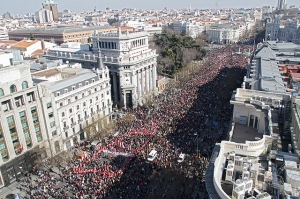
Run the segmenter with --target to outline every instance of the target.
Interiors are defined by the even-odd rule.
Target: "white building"
[[[42,42],[38,40],[23,40],[15,44],[11,47],[11,49],[16,50],[20,50],[23,57],[31,57],[31,56],[34,52],[38,50],[42,50]]]
[[[173,29],[176,34],[183,34],[183,33],[187,35],[188,36],[192,36],[190,37],[195,38],[201,34],[205,29],[205,27],[200,25],[197,23],[191,20],[187,21],[177,21],[173,22]]]
[[[45,23],[52,22],[54,21],[52,11],[45,9],[41,9],[35,13],[35,16],[38,23]]]
[[[109,76],[112,87],[111,93],[114,107],[122,108],[135,107],[139,104],[142,104],[153,95],[157,93],[157,66],[156,59],[157,55],[155,50],[149,49],[148,38],[148,33],[143,31],[123,32],[119,29],[118,33],[100,33],[96,32],[91,36],[93,49],[86,45],[81,45],[81,49],[55,48],[44,54],[45,57],[61,59],[65,61],[82,63],[83,67],[90,68],[95,68],[97,64],[97,52],[99,46],[100,48],[103,61],[110,71]]]
[[[5,41],[9,40],[8,32],[6,31],[4,31],[0,30],[0,41]]]
[[[299,44],[300,42],[300,26],[299,28],[300,22],[300,13],[298,13],[295,21],[290,19],[286,21],[282,26],[281,23],[281,17],[277,16],[271,21],[266,24],[266,31],[265,40],[272,41],[282,41],[291,42]]]
[[[114,104],[120,107],[136,107],[138,103],[143,104],[146,100],[146,99],[157,92],[157,80],[156,59],[157,55],[155,50],[149,49],[148,39],[148,35],[145,31],[133,32],[123,32],[119,29],[118,33],[94,33],[91,37],[95,51],[99,47],[105,59],[104,61],[110,71],[110,77],[112,84],[112,97]]]
[[[222,44],[222,43],[225,44],[234,43],[238,42],[243,33],[249,28],[247,24],[242,25],[226,24],[212,24],[210,28],[207,31],[208,36],[209,40],[211,43]]]
[[[109,71],[103,64],[101,59],[98,68],[93,70],[87,69],[67,67],[61,68],[53,68],[34,73],[33,76],[37,79],[43,80],[45,79],[51,82],[51,90],[55,98],[55,103],[57,108],[57,112],[60,123],[60,129],[62,133],[62,138],[64,145],[63,149],[66,150],[75,145],[75,143],[83,140],[90,136],[85,134],[84,128],[104,117],[107,122],[107,116],[112,112],[111,87],[109,80]],[[88,132],[90,133],[94,133],[102,127],[96,125],[95,132]]]
[[[34,85],[31,77],[29,64],[21,64],[19,65],[3,67],[0,70],[1,75],[0,94],[1,107],[0,112],[1,121],[0,124],[0,152],[1,156],[0,161],[0,186],[7,186],[16,180],[21,174],[29,170],[33,165],[37,158],[44,159],[52,156],[61,151],[62,144],[60,135],[59,122],[57,116],[57,109],[53,103],[54,97],[49,90],[49,84],[42,84]]]

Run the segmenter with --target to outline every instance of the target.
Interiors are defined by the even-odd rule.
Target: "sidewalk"
[[[1,188],[0,191],[0,198],[3,199],[1,198],[5,199],[8,195],[13,194],[18,194],[22,197],[26,196],[27,194],[27,198],[28,197],[27,193],[19,190],[18,187],[20,187],[19,183],[15,181],[15,182],[6,187]]]

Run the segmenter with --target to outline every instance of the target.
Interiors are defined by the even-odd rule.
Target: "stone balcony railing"
[[[110,56],[112,57],[106,56],[102,57],[103,62],[106,63],[107,63],[128,64],[137,62],[138,61],[148,58],[154,57],[158,54],[156,54],[156,50],[153,50],[149,49],[141,54],[135,55],[129,56],[131,55],[120,57],[122,56],[116,57]],[[51,52],[46,52],[44,53],[44,57],[54,57],[60,59],[77,60],[82,61],[93,62],[97,62],[97,56],[94,54],[78,54],[66,52],[50,51]]]

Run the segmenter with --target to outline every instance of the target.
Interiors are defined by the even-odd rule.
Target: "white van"
[[[156,150],[152,150],[149,154],[147,158],[148,161],[153,161],[157,156],[157,151]]]
[[[183,162],[185,157],[185,154],[181,153],[180,154],[177,161],[179,163]]]

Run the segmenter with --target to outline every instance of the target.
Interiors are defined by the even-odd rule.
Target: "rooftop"
[[[264,134],[258,133],[257,129],[243,125],[239,124],[235,124],[234,131],[231,141],[233,142],[240,143],[245,143],[247,141],[257,141],[261,139],[262,139],[263,135]]]
[[[53,69],[44,70],[42,71],[31,74],[34,76],[46,77],[50,77],[61,73],[58,69],[55,68]]]
[[[39,34],[52,34],[50,35],[57,34],[62,34],[78,32],[91,31],[97,30],[98,31],[117,31],[117,29],[113,27],[109,26],[95,26],[91,27],[73,26],[66,26],[62,27],[58,27],[40,28],[20,29],[14,30],[8,33],[11,34],[28,34],[32,33],[32,35]]]
[[[12,46],[12,48],[27,48],[32,45],[40,41],[38,40],[23,40],[19,42]]]

